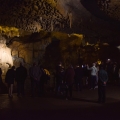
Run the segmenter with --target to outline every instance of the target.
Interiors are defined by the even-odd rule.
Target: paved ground
[[[37,97],[31,98],[29,94],[28,94],[24,97],[17,97],[16,93],[15,92],[13,98],[9,98],[7,94],[0,94],[0,120],[119,120],[120,118],[120,86],[107,85],[107,102],[104,104],[98,104],[97,101],[97,89],[93,90],[91,90],[85,89],[81,92],[74,91],[73,100],[69,100],[67,101],[63,98],[55,97],[50,93],[44,97]]]

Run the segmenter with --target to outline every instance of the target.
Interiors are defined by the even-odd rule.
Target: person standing
[[[108,80],[108,75],[106,71],[104,69],[103,65],[101,65],[100,68],[98,76],[99,77],[98,82],[98,102],[100,103],[102,103],[100,102],[105,103],[106,99],[106,84]]]
[[[5,81],[8,85],[8,95],[9,97],[13,97],[13,86],[15,78],[15,66],[11,66],[13,67],[10,69],[8,69],[8,70],[5,77]]]
[[[82,66],[77,65],[75,69],[75,78],[76,90],[78,91],[82,91],[83,83],[83,71]]]
[[[21,62],[20,65],[16,70],[16,75],[17,89],[17,95],[18,97],[21,93],[22,96],[24,96],[24,86],[25,80],[27,77],[27,70],[22,64]]]
[[[62,75],[63,71],[63,67],[61,62],[59,62],[59,63],[56,67],[56,75],[55,73],[56,80],[56,84],[55,91],[55,95],[59,95],[57,94],[61,92],[61,88],[63,77],[63,73]]]
[[[95,65],[97,64],[93,63],[93,65],[90,69],[88,65],[87,64],[87,69],[90,70],[91,70],[90,85],[91,88],[89,89],[95,89],[95,85],[97,77],[98,70],[97,69]]]
[[[116,63],[113,65],[112,76],[113,74],[113,81],[114,83],[118,83],[119,79],[119,68]]]
[[[47,81],[46,78],[46,74],[43,66],[41,64],[40,68],[42,73],[41,74],[39,85],[40,89],[40,95],[43,96],[45,92],[44,87],[45,82]]]
[[[0,67],[0,86],[2,83],[2,69]]]
[[[66,101],[68,98],[68,91],[70,94],[70,99],[72,99],[72,89],[74,81],[75,72],[73,66],[71,64],[67,69],[65,73],[65,77],[66,87]]]
[[[2,89],[2,83],[3,85],[2,78],[2,69],[0,67],[0,93]]]
[[[38,66],[36,62],[34,62],[32,68],[31,66],[29,70],[29,74],[31,81],[31,97],[34,97],[35,91],[37,88],[39,96],[41,96],[40,89],[40,80],[42,73],[41,68],[40,70],[40,66]]]

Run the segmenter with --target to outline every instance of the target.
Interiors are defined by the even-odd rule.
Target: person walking
[[[15,66],[12,66],[10,70],[9,68],[8,70],[5,77],[5,81],[8,85],[8,95],[9,97],[13,97],[13,86],[15,78]]]
[[[103,65],[101,65],[100,68],[98,76],[99,80],[98,78],[98,102],[101,103],[105,103],[106,99],[106,84],[108,80],[108,75],[106,71],[104,69]]]
[[[20,96],[20,93],[23,97],[24,95],[24,84],[27,77],[27,70],[22,64],[21,62],[20,65],[16,70],[16,79],[15,77],[17,84],[17,96]]]

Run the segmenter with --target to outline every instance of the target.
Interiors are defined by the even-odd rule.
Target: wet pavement
[[[0,94],[0,120],[119,120],[120,118],[120,86],[112,85],[108,85],[107,88],[107,97],[106,102],[105,104],[101,104],[97,103],[98,94],[97,93],[97,89],[93,90],[90,90],[86,88],[82,89],[84,90],[79,92],[75,91],[73,93],[73,99],[71,100],[65,100],[65,98],[61,97],[56,97],[52,94],[54,93],[47,93],[47,95],[43,97],[37,97],[31,98],[29,93],[28,93],[23,97],[17,97],[17,94],[15,93],[13,94],[13,98],[9,98],[7,94],[6,93],[2,94]]]

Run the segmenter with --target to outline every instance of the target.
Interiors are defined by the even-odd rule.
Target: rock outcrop
[[[117,20],[119,24],[120,17],[119,19],[120,10],[119,6],[120,2],[116,0],[86,0],[16,0],[0,0],[0,25],[16,27],[23,30],[33,32],[39,32],[41,29],[47,31],[60,31],[68,33],[81,33],[92,39],[103,39],[108,41],[110,39],[112,40],[113,38],[117,39],[119,35],[118,30],[119,32],[119,25],[113,22],[115,22],[114,20]],[[106,20],[110,19],[114,21],[112,22],[108,21]],[[109,19],[105,20],[105,18]]]
[[[4,36],[7,40],[7,44],[11,49],[14,64],[17,66],[19,65],[19,62],[24,62],[28,66],[35,60],[39,61],[43,64],[45,61],[44,57],[52,62],[52,58],[55,58],[55,62],[60,59],[66,64],[72,60],[74,64],[79,61],[76,61],[82,57],[87,61],[87,56],[89,56],[89,52],[84,58],[84,49],[81,49],[80,46],[83,42],[88,42],[95,45],[98,41],[102,43],[106,42],[113,45],[113,43],[120,45],[119,39],[120,39],[119,33],[120,29],[120,10],[119,6],[120,2],[116,0],[0,0],[0,34]],[[51,53],[53,51],[54,53],[55,49],[59,53],[55,54]],[[54,42],[59,46],[52,46]],[[74,44],[74,42],[78,42],[80,44]],[[71,40],[74,41],[71,46]],[[69,56],[72,55],[73,59]],[[82,35],[82,38],[78,36]],[[80,49],[83,52],[81,54]],[[78,35],[76,39],[76,34]],[[79,56],[80,53],[82,56]],[[57,39],[57,44],[56,42]],[[92,55],[95,56],[97,55]]]

